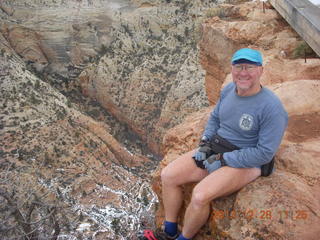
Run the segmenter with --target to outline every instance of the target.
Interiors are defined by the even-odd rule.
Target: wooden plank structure
[[[272,5],[293,28],[308,44],[316,53],[320,57],[320,7],[313,4],[307,0],[268,0]]]

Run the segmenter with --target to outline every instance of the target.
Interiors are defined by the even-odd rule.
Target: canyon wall
[[[72,99],[72,93],[80,87],[83,94],[98,102],[113,115],[142,137],[142,143],[165,157],[152,177],[153,188],[161,201],[156,213],[157,225],[163,220],[160,180],[159,176],[161,169],[180,154],[196,147],[209,113],[218,99],[220,88],[230,81],[230,58],[235,49],[248,46],[259,48],[264,55],[265,67],[262,81],[265,86],[273,89],[282,100],[290,116],[289,126],[276,158],[276,171],[271,177],[259,179],[232,196],[213,201],[210,221],[195,239],[317,239],[320,212],[319,165],[319,97],[320,61],[311,54],[306,61],[303,57],[309,50],[302,40],[267,3],[264,10],[260,1],[182,1],[166,0],[98,1],[94,0],[46,1],[2,1],[0,3],[1,23],[0,48],[1,110],[0,119],[1,161],[0,201],[6,206],[1,213],[7,221],[0,230],[11,237],[43,227],[44,231],[33,231],[43,238],[61,235],[72,238],[121,239],[134,239],[136,231],[144,224],[150,224],[157,199],[148,184],[150,171],[156,163],[141,155],[130,152],[110,134],[114,130],[104,120],[102,110],[95,109],[96,121],[83,112],[83,102]],[[42,218],[41,225],[31,228],[23,224],[11,230],[10,222],[19,222],[23,216],[34,222]],[[186,186],[187,205],[193,186]]]
[[[41,239],[49,239],[63,236],[69,239],[87,239],[93,236],[97,239],[120,239],[134,236],[142,219],[153,212],[152,207],[156,199],[149,186],[147,176],[148,169],[152,169],[152,165],[149,159],[143,156],[131,153],[116,140],[110,133],[110,126],[100,121],[96,121],[80,111],[77,105],[72,102],[53,87],[27,70],[26,64],[0,33],[0,91],[1,95],[0,104],[0,179],[1,224],[0,231],[1,239],[20,239],[24,238]]]
[[[68,238],[94,238],[114,239],[133,238],[138,229],[145,224],[150,224],[156,198],[149,185],[150,177],[148,173],[156,164],[140,154],[131,153],[112,136],[123,135],[124,142],[141,141],[135,134],[116,133],[112,127],[105,123],[105,112],[100,108],[89,109],[83,106],[89,102],[78,95],[78,76],[85,67],[80,79],[83,92],[90,96],[94,105],[98,105],[97,100],[119,119],[152,143],[158,150],[163,129],[159,127],[159,136],[151,131],[158,128],[152,126],[158,119],[161,112],[163,125],[168,128],[181,121],[184,116],[201,106],[209,105],[203,87],[203,73],[197,60],[197,33],[192,32],[196,24],[191,20],[199,18],[204,14],[202,10],[215,4],[209,1],[182,2],[158,1],[150,2],[104,1],[63,1],[1,1],[0,2],[1,34],[1,125],[1,182],[0,201],[5,207],[1,213],[5,221],[1,229],[1,236],[17,237],[23,234],[29,237],[54,238],[62,235]],[[103,67],[105,60],[111,62],[123,78],[124,85],[118,85],[118,79],[113,79],[114,75],[101,75],[98,80],[106,78],[108,82],[115,80],[116,88],[124,90],[111,97],[111,108],[104,100],[111,92],[102,92],[92,96],[92,85],[85,82],[88,71],[90,79],[105,71],[115,71],[112,67]],[[129,117],[124,106],[113,111],[112,106],[121,103],[125,106],[134,102],[132,113]],[[165,102],[175,102],[178,98],[196,100],[192,102],[179,100],[174,107]],[[136,98],[136,91],[140,86],[140,79],[144,80],[141,94]],[[132,83],[125,76],[134,71]],[[142,104],[145,99],[150,100],[150,105]],[[196,90],[188,86],[189,79]],[[176,115],[175,120],[170,118],[172,112]],[[34,223],[34,225],[20,224],[21,222]],[[113,57],[113,51],[120,55]],[[140,14],[147,15],[145,20]],[[160,111],[164,105],[166,111]],[[148,145],[142,141],[139,145]],[[150,79],[144,76],[150,74]]]
[[[208,9],[223,1],[108,1],[83,0],[79,1],[44,1],[38,2],[30,0],[23,3],[16,1],[1,1],[0,7],[3,11],[1,31],[9,43],[24,60],[29,68],[36,71],[48,82],[63,91],[70,86],[76,87],[81,86],[83,94],[96,100],[120,121],[126,124],[134,131],[139,134],[154,152],[161,154],[161,140],[166,130],[179,123],[190,113],[208,105],[204,84],[204,72],[201,68],[197,58],[198,54],[197,42],[200,38],[201,31],[198,24],[206,17]],[[81,72],[80,81],[76,78]]]
[[[92,64],[83,71],[80,76],[81,87],[84,94],[96,99],[110,112],[120,120],[127,123],[133,130],[139,134],[154,152],[161,153],[161,140],[165,132],[170,128],[181,122],[187,115],[209,105],[204,86],[204,72],[199,64],[197,43],[201,33],[199,25],[206,13],[206,9],[216,6],[214,1],[133,1],[136,7],[131,11],[121,11],[115,16],[118,20],[113,23],[111,34],[114,38],[105,50],[105,54],[97,64]]]
[[[10,1],[1,0],[0,3],[1,31],[3,35],[13,48],[23,59],[29,67],[41,74],[43,78],[48,78],[52,84],[59,86],[72,83],[72,81],[82,70],[86,65],[96,60],[100,55],[104,47],[111,41],[109,33],[112,20],[111,17],[113,11],[129,4],[128,1],[111,1],[83,0],[35,1],[33,0],[21,1],[16,0]]]
[[[320,232],[319,226],[320,220],[320,199],[319,190],[320,176],[318,171],[320,152],[319,144],[320,136],[319,92],[320,88],[320,58],[314,58],[298,58],[294,57],[301,40],[298,36],[270,6],[266,5],[264,10],[261,2],[250,2],[237,5],[220,5],[216,11],[224,14],[209,19],[202,24],[203,34],[200,44],[201,63],[206,72],[206,88],[210,103],[217,101],[221,87],[231,81],[230,70],[230,59],[233,51],[241,47],[253,47],[259,49],[264,55],[264,74],[262,80],[263,85],[271,89],[280,97],[289,114],[289,125],[279,150],[276,156],[276,171],[269,177],[261,177],[238,192],[226,197],[212,201],[211,206],[212,211],[208,223],[194,239],[209,239],[288,239],[292,240],[299,239],[317,240]],[[154,174],[153,185],[155,191],[161,199],[160,170],[181,154],[196,147],[212,106],[189,116],[185,122],[169,130],[163,140],[163,146],[165,157]],[[193,185],[188,185],[183,188],[186,195],[184,207],[189,203]],[[159,226],[163,220],[163,208],[161,204],[157,216]],[[183,225],[182,218],[179,224]],[[185,208],[181,212],[182,217]]]

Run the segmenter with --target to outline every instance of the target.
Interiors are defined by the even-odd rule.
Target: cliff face
[[[80,75],[81,86],[84,94],[97,99],[100,103],[121,121],[125,122],[146,141],[155,152],[160,152],[161,139],[166,131],[173,126],[183,121],[186,115],[208,105],[204,87],[204,75],[197,58],[197,39],[199,39],[200,32],[197,25],[205,14],[205,9],[216,5],[210,1],[134,1],[136,8],[130,11],[122,11],[118,12],[110,33],[114,38],[105,50],[105,54],[98,63],[90,66]]]
[[[166,99],[163,95],[168,95],[169,102],[182,98],[193,99],[197,99],[194,104],[182,101],[173,107],[175,111],[181,107],[181,114],[175,112],[178,120],[167,119],[171,112],[171,106],[166,103],[166,111],[162,113],[167,125],[179,122],[181,118],[194,109],[207,104],[204,92],[193,94],[188,88],[186,80],[192,76],[193,85],[203,88],[203,71],[199,67],[196,57],[196,42],[191,30],[193,27],[190,15],[194,10],[197,14],[203,8],[212,4],[196,2],[191,6],[195,9],[190,11],[190,3],[172,3],[168,9],[159,2],[142,3],[135,1],[131,7],[126,1],[29,1],[0,1],[1,35],[1,112],[1,180],[0,195],[1,205],[6,206],[1,213],[4,220],[0,235],[8,237],[18,237],[22,234],[34,238],[49,238],[63,235],[70,238],[88,238],[92,237],[110,239],[132,238],[142,224],[151,224],[155,196],[150,190],[148,174],[155,164],[148,159],[138,154],[133,155],[109,134],[123,135],[123,139],[145,145],[133,134],[122,133],[117,134],[112,127],[104,123],[105,119],[100,108],[93,108],[89,113],[95,120],[82,113],[86,108],[83,100],[70,85],[78,86],[76,76],[89,64],[93,64],[81,76],[95,69],[90,77],[95,77],[104,61],[112,61],[116,68],[126,76],[127,72],[135,72],[134,66],[141,64],[129,88],[122,93],[133,98],[120,98],[125,104],[133,102],[137,105],[132,114],[139,117],[140,123],[149,119],[146,113],[140,118],[136,109],[144,109],[152,114],[149,121],[155,122],[153,116],[159,114]],[[143,129],[142,134],[148,133],[143,127],[135,128],[135,124],[122,108],[117,109],[118,115],[114,113],[112,108],[105,107],[111,112],[134,129]],[[110,49],[122,55],[121,59],[105,57],[98,61],[101,56],[110,53]],[[142,95],[135,97],[135,87],[139,87],[141,78],[148,81],[143,83]],[[130,27],[134,26],[141,28],[132,40]],[[100,95],[108,98],[108,92],[101,92],[90,97],[101,100]],[[141,50],[132,54],[135,41],[141,45]],[[149,107],[142,104],[143,98],[151,99]],[[145,21],[137,16],[145,11],[147,17]],[[171,66],[171,71],[161,67],[162,62]],[[90,91],[91,85],[83,85],[83,92]],[[182,90],[177,92],[171,87],[174,78],[176,83],[175,88]],[[189,15],[173,17],[189,10]],[[152,81],[143,77],[145,72],[151,76]],[[162,9],[168,19],[161,20]],[[169,48],[160,39],[170,42]],[[182,35],[191,36],[190,39],[183,39]],[[126,84],[115,87],[126,89]],[[153,49],[159,56],[152,56]],[[112,64],[106,69],[112,72]],[[195,80],[200,78],[202,83],[198,84]],[[115,103],[120,96],[114,95]],[[121,9],[114,14],[109,11]],[[123,61],[124,56],[132,62]],[[188,24],[184,24],[183,20],[188,20]],[[159,141],[160,137],[153,141]]]
[[[292,59],[301,40],[273,9],[267,7],[264,14],[260,2],[237,4],[214,5],[225,1],[161,1],[157,0],[107,1],[84,0],[54,1],[1,1],[0,70],[1,111],[0,116],[0,195],[2,223],[0,236],[16,237],[26,234],[43,238],[62,236],[67,238],[134,239],[138,229],[152,221],[156,197],[149,187],[149,173],[154,164],[144,156],[128,152],[110,133],[127,141],[137,142],[165,155],[153,177],[153,188],[161,199],[159,174],[162,167],[184,152],[196,147],[210,111],[217,100],[221,86],[231,81],[229,63],[232,52],[239,47],[254,46],[263,51],[265,62],[263,84],[273,89],[283,101],[290,115],[289,127],[277,156],[277,170],[270,178],[261,178],[236,194],[213,202],[211,219],[196,239],[317,239],[319,220],[319,146],[319,82],[320,76],[319,59]],[[85,114],[86,107],[80,95],[75,99],[70,85],[80,86],[83,93],[100,102],[103,107],[143,137],[143,142],[125,128],[122,133],[115,132],[114,127],[108,125],[102,109],[95,106],[89,113],[94,119]],[[164,219],[161,204],[157,213],[158,224]],[[193,186],[186,186],[187,204]],[[13,228],[12,223],[22,223]],[[22,224],[26,221],[34,225]],[[37,75],[30,72],[31,67]]]
[[[58,3],[54,1],[44,1],[38,2],[30,0],[23,3],[16,1],[7,2],[2,0],[0,7],[4,13],[1,17],[4,23],[1,28],[2,33],[18,54],[24,58],[30,68],[35,69],[49,82],[63,91],[68,87],[81,85],[84,94],[96,100],[118,119],[126,124],[143,138],[154,151],[160,153],[160,143],[165,131],[171,127],[181,122],[186,115],[208,104],[204,87],[204,74],[197,59],[197,42],[200,36],[199,25],[205,15],[207,9],[222,1],[110,1],[62,1]],[[76,77],[84,68],[85,70],[81,75],[79,84]]]
[[[130,229],[127,226],[143,219],[152,208],[155,198],[146,179],[147,169],[152,167],[150,161],[143,156],[131,154],[109,134],[110,127],[104,123],[96,121],[79,111],[76,105],[72,103],[62,94],[26,69],[26,65],[10,46],[4,37],[0,34],[0,88],[1,96],[0,103],[1,108],[0,117],[0,177],[1,226],[0,230],[2,239],[10,238],[21,239],[25,237],[47,239],[63,235],[69,239],[74,238],[80,239],[94,236],[106,239],[119,239],[132,236],[140,225],[135,223]],[[144,166],[141,172],[142,162]]]
[[[299,37],[281,18],[274,10],[267,6],[264,13],[262,7],[262,3],[254,2],[237,5],[220,5],[219,11],[222,15],[210,19],[203,23],[203,36],[200,44],[201,50],[201,62],[206,72],[206,87],[210,102],[215,103],[217,99],[222,86],[231,81],[229,64],[232,52],[239,47],[255,47],[261,50],[265,58],[264,75],[262,81],[265,86],[272,89],[282,100],[289,114],[289,125],[280,148],[276,156],[276,170],[270,177],[260,178],[231,196],[212,201],[212,212],[208,223],[194,239],[318,239],[319,234],[320,212],[319,190],[320,176],[316,170],[319,166],[320,149],[318,145],[320,135],[318,123],[320,119],[319,111],[320,106],[318,93],[320,86],[319,58],[301,59],[292,58],[300,41]],[[211,107],[190,115],[184,123],[168,131],[164,138],[164,147],[165,157],[154,175],[153,188],[161,197],[160,170],[180,154],[196,147]],[[192,190],[192,184],[184,187],[186,194],[185,204],[188,204]],[[163,220],[163,210],[161,206],[158,211],[158,224]]]
[[[23,1],[0,1],[1,18],[2,22],[1,27],[1,32],[16,52],[28,63],[28,67],[31,67],[44,76],[50,78],[52,84],[59,86],[72,83],[73,78],[75,78],[87,64],[94,61],[101,53],[101,51],[111,40],[109,35],[112,11],[128,5],[128,1],[103,1],[91,0],[49,1],[39,1],[29,0]]]

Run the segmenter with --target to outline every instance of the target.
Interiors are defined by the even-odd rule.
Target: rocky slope
[[[180,154],[196,146],[211,108],[217,100],[221,86],[231,81],[229,63],[232,52],[241,46],[255,46],[263,52],[265,60],[263,84],[275,90],[284,103],[290,115],[289,127],[277,156],[277,171],[269,178],[261,178],[236,194],[213,202],[211,220],[195,239],[317,239],[319,220],[319,149],[319,81],[320,77],[319,58],[300,59],[305,48],[298,36],[270,6],[263,11],[261,2],[227,1],[233,4],[221,4],[225,1],[169,1],[151,0],[113,1],[102,0],[30,1],[0,1],[1,32],[0,39],[0,90],[3,97],[0,101],[0,168],[1,236],[19,238],[26,234],[44,239],[58,237],[68,239],[135,239],[135,232],[145,225],[150,225],[157,198],[149,188],[150,172],[155,164],[146,157],[148,152],[137,148],[148,145],[156,152],[166,155],[153,176],[153,190],[161,197],[159,173],[161,168]],[[156,213],[158,225],[163,219],[161,203]],[[127,125],[123,126],[115,124],[108,112]],[[78,85],[86,96],[91,96],[92,101],[84,99],[78,92]],[[189,195],[193,186],[186,186]],[[133,152],[127,151],[134,143]],[[142,140],[129,129],[141,135]],[[99,102],[107,111],[101,109]]]
[[[131,154],[112,137],[110,132],[127,146],[138,145],[142,149],[133,148],[134,152],[149,153],[143,149],[145,144],[125,126],[107,125],[111,117],[94,101],[87,101],[77,94],[77,86],[76,77],[87,64],[104,62],[98,58],[109,52],[110,46],[115,47],[119,44],[119,33],[127,34],[126,24],[121,23],[123,19],[130,20],[130,14],[136,9],[147,10],[149,16],[160,10],[152,7],[156,2],[147,4],[135,1],[130,8],[127,2],[111,1],[30,1],[0,1],[1,33],[1,93],[3,97],[1,101],[1,190],[0,195],[1,207],[1,235],[10,238],[22,238],[26,235],[32,238],[56,238],[60,236],[67,238],[94,238],[115,239],[134,238],[135,232],[144,224],[151,224],[152,210],[157,197],[150,191],[148,174],[155,164],[141,154]],[[160,46],[174,70],[181,67],[175,65],[175,61],[183,61],[190,65],[194,77],[203,76],[195,57],[195,40],[194,35],[188,42],[194,48],[193,52],[184,45],[179,47],[175,45],[184,41],[181,36],[175,34],[173,27],[183,21],[175,22],[173,15],[187,9],[179,9],[180,3],[172,3],[176,12],[168,11],[170,28],[167,39],[171,39],[172,45],[166,51],[166,45]],[[147,46],[142,48],[148,57],[150,50],[162,41],[145,27],[140,41]],[[179,28],[179,34],[190,34],[186,24]],[[180,60],[178,55],[170,57],[172,51],[185,52]],[[197,10],[210,5],[196,2]],[[153,31],[159,30],[158,25],[151,21]],[[158,107],[162,106],[158,100],[158,96],[154,95]],[[161,22],[161,14],[157,14],[156,21]],[[182,80],[185,75],[181,72],[178,77]],[[151,66],[160,64],[155,59]],[[153,60],[147,57],[144,64]],[[186,60],[188,53],[194,57]],[[176,88],[186,89],[185,84]],[[114,14],[111,10],[122,9]],[[173,91],[170,99],[175,99]],[[97,120],[87,116],[84,111]],[[160,85],[160,79],[154,79]],[[161,10],[169,10],[164,6]],[[203,95],[202,101],[207,102]],[[165,75],[174,73],[160,73]],[[184,3],[186,8],[189,3]],[[149,24],[147,19],[144,24]],[[152,92],[151,86],[148,92]],[[165,25],[164,30],[169,27]]]
[[[152,162],[145,157],[128,152],[110,133],[110,127],[101,121],[96,121],[80,111],[78,107],[47,83],[30,72],[23,61],[14,51],[4,37],[0,34],[0,90],[1,94],[0,105],[0,170],[1,179],[0,183],[1,221],[0,231],[1,239],[24,239],[28,237],[34,239],[57,239],[57,237],[67,239],[88,239],[94,236],[97,239],[118,239],[131,238],[139,228],[142,220],[148,222],[156,198],[149,186],[147,175],[147,168],[152,169]]]
[[[209,222],[195,239],[288,239],[292,240],[299,239],[315,240],[319,237],[320,210],[319,189],[320,177],[318,172],[320,152],[318,144],[320,138],[319,119],[319,102],[320,79],[319,58],[311,58],[306,61],[302,58],[294,59],[293,56],[301,40],[295,33],[270,6],[263,11],[261,2],[252,2],[238,5],[220,5],[219,11],[224,12],[223,16],[213,18],[203,23],[203,37],[200,44],[201,48],[201,62],[206,71],[206,84],[210,102],[214,103],[217,99],[220,88],[230,80],[229,65],[231,54],[237,48],[247,46],[256,47],[262,51],[265,59],[265,72],[262,80],[264,85],[274,90],[277,95],[281,98],[289,114],[289,126],[276,158],[276,171],[269,178],[261,178],[229,197],[218,199],[212,202],[212,212]],[[197,143],[211,108],[207,108],[188,117],[184,123],[169,130],[163,140],[165,157],[154,175],[154,189],[161,197],[160,174],[161,169],[180,154],[197,146]],[[193,185],[185,186],[186,205],[190,198]],[[163,210],[161,206],[158,211],[158,224],[163,220]]]
[[[186,115],[208,105],[204,84],[204,75],[197,58],[198,54],[197,41],[200,37],[199,24],[206,14],[206,10],[215,6],[215,1],[134,1],[136,8],[128,12],[120,12],[115,16],[118,20],[113,22],[111,34],[115,37],[105,50],[105,54],[97,64],[93,64],[84,70],[80,76],[81,85],[84,94],[97,99],[104,107],[121,121],[125,122],[146,141],[155,152],[161,153],[160,144],[164,133],[173,126],[182,122]]]
[[[204,73],[201,69],[197,59],[197,41],[200,36],[199,25],[209,8],[215,6],[216,1],[106,1],[44,1],[38,2],[30,0],[23,3],[16,1],[1,1],[0,7],[4,13],[1,17],[4,23],[1,27],[2,33],[13,48],[28,64],[28,68],[37,71],[47,82],[65,92],[70,91],[70,87],[77,87],[81,85],[84,94],[96,100],[120,121],[128,125],[132,130],[140,135],[156,153],[160,153],[160,143],[165,130],[181,122],[186,115],[208,104],[205,92],[203,79]],[[75,79],[84,68],[79,82]]]

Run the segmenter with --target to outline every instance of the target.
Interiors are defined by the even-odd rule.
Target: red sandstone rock
[[[46,47],[41,41],[41,36],[37,32],[21,27],[17,26],[6,30],[6,38],[9,43],[13,49],[27,61],[36,62],[43,65],[47,64],[48,60],[49,52],[45,52]],[[53,54],[53,52],[50,53]]]
[[[262,51],[265,59],[265,73],[262,79],[263,83],[272,89],[282,100],[290,116],[289,125],[282,144],[276,156],[276,170],[269,178],[260,178],[233,195],[212,201],[212,212],[209,222],[200,232],[195,239],[276,239],[318,239],[320,232],[320,206],[319,189],[320,177],[318,173],[319,165],[319,139],[320,135],[319,122],[319,82],[320,78],[319,67],[320,59],[308,59],[306,64],[303,59],[292,60],[286,55],[280,55],[284,52],[290,54],[299,40],[296,34],[284,24],[282,19],[270,8],[262,15],[259,2],[233,6],[228,5],[228,11],[242,19],[241,23],[234,19],[223,20],[217,17],[210,19],[203,24],[203,37],[201,41],[201,63],[207,72],[206,79],[207,94],[211,103],[215,103],[222,85],[232,81],[229,74],[231,53],[238,47],[254,47]],[[206,111],[191,115],[186,122],[168,131],[164,138],[163,149],[166,154],[158,169],[154,174],[153,188],[161,198],[160,173],[162,168],[182,153],[188,151],[197,146],[198,140],[210,111],[209,107]],[[186,194],[185,207],[190,198],[193,185],[188,185],[183,187]],[[157,214],[158,225],[163,219],[163,209],[161,204]],[[290,39],[289,47],[279,43],[286,39]],[[212,234],[207,236],[208,230]],[[183,216],[184,208],[180,214]]]

